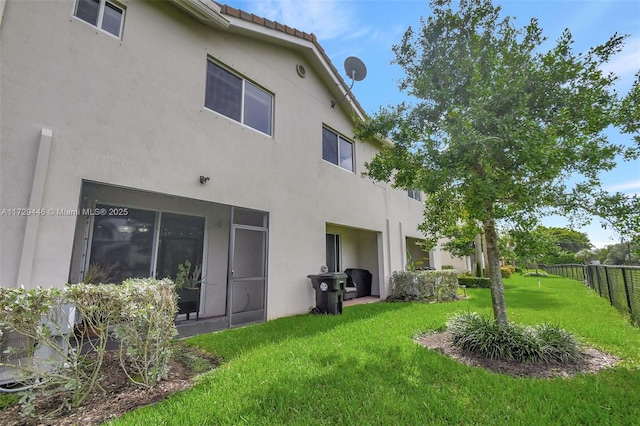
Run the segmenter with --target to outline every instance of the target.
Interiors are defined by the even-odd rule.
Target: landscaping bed
[[[120,366],[117,353],[111,352],[107,353],[101,369],[102,378],[100,385],[104,391],[96,388],[88,398],[76,409],[69,411],[63,411],[51,417],[47,415],[60,407],[61,400],[57,398],[48,400],[43,403],[36,403],[36,410],[38,417],[25,417],[21,416],[17,405],[0,412],[2,419],[1,425],[12,426],[26,426],[45,425],[49,426],[99,425],[111,419],[121,416],[127,412],[137,408],[153,404],[167,398],[171,394],[191,387],[195,376],[218,365],[218,359],[197,349],[181,346],[176,355],[170,362],[170,371],[167,379],[159,382],[156,386],[149,388],[141,388],[130,381]]]
[[[525,363],[513,360],[493,359],[462,350],[453,344],[450,333],[444,332],[426,334],[417,338],[416,342],[429,349],[435,350],[457,361],[470,366],[484,368],[494,372],[513,376],[537,378],[570,377],[580,373],[595,373],[603,369],[611,367],[620,361],[620,358],[605,353],[593,348],[587,348],[583,349],[581,357],[577,362],[567,363],[552,362],[546,363]]]

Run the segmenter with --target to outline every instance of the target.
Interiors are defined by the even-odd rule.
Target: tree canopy
[[[513,254],[518,265],[525,267],[532,263],[539,263],[550,265],[576,263],[582,263],[586,254],[591,253],[592,245],[588,236],[584,233],[566,228],[539,226],[533,229],[513,229],[501,236],[501,251],[504,257],[504,241],[513,242]],[[591,257],[595,258],[595,253]]]
[[[613,87],[617,76],[602,72],[602,66],[621,50],[626,36],[615,34],[602,44],[582,53],[573,53],[573,35],[566,29],[550,50],[542,51],[541,46],[545,40],[537,21],[533,19],[521,28],[516,27],[514,18],[500,16],[500,7],[487,0],[460,0],[455,9],[452,0],[431,0],[431,15],[421,21],[420,29],[408,28],[400,43],[394,46],[395,62],[405,70],[398,87],[416,100],[380,109],[378,113],[358,125],[356,132],[359,138],[384,137],[393,142],[368,163],[365,175],[403,189],[416,188],[425,192],[425,220],[421,228],[433,244],[441,237],[469,236],[469,228],[484,233],[487,244],[494,314],[498,322],[508,322],[499,265],[497,225],[502,222],[514,223],[523,230],[533,229],[541,216],[551,213],[571,214],[586,209],[589,214],[616,215],[618,225],[639,223],[631,204],[639,202],[619,194],[611,195],[602,190],[598,173],[614,168],[618,158],[636,159],[640,151],[640,137],[630,146],[611,143],[603,132],[609,125],[616,125],[624,132],[637,134],[640,127],[639,104],[633,100],[640,92],[637,80],[628,97],[620,97]],[[461,226],[468,231],[454,231]]]

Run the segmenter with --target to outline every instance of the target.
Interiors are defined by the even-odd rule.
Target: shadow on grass
[[[347,323],[363,320],[392,311],[397,311],[407,308],[411,304],[378,302],[364,305],[357,305],[346,308],[341,315],[320,315],[306,314],[282,318],[251,326],[195,336],[185,340],[186,344],[196,346],[216,355],[227,361],[239,356],[258,347],[291,339],[308,337],[320,333],[324,333]]]

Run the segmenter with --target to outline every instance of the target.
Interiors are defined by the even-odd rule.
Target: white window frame
[[[324,150],[322,156],[323,160],[340,168],[348,172],[355,174],[356,171],[355,146],[353,142],[334,130],[327,126],[323,125],[322,129],[327,131],[333,134],[337,137],[337,146],[338,160],[337,164],[324,158]],[[351,169],[345,168],[340,164],[341,154],[341,141],[348,143],[351,147]],[[324,146],[324,138],[322,138],[322,143]]]
[[[242,81],[240,103],[240,121],[228,116],[223,113],[210,108],[206,104],[206,93],[208,82],[208,76],[206,77],[205,86],[205,91],[204,108],[215,113],[237,122],[250,129],[273,138],[274,132],[274,125],[275,95],[258,84],[217,61],[210,57],[207,60],[207,70],[210,64],[216,66],[230,73]],[[246,88],[246,84],[249,84],[267,95],[271,98],[270,106],[269,129],[270,133],[267,133],[250,125],[245,123],[245,103],[247,95]]]
[[[97,29],[101,32],[120,40],[122,39],[123,30],[126,12],[126,8],[122,5],[120,3],[109,0],[99,0],[99,8],[97,21],[95,25],[77,16],[77,10],[80,0],[75,0],[72,11],[72,16],[82,22],[92,27]],[[107,3],[114,7],[122,12],[122,17],[120,21],[120,27],[117,35],[115,35],[110,32],[103,29],[102,27],[106,5]]]

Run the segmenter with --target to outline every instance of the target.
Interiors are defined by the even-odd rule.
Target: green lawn
[[[348,307],[341,316],[300,316],[280,319],[259,325],[191,338],[188,342],[222,357],[225,361],[216,371],[205,374],[194,388],[175,395],[162,403],[135,411],[110,424],[121,425],[208,425],[231,424],[266,425],[385,425],[462,424],[569,425],[640,424],[640,329],[632,327],[608,302],[578,282],[560,278],[542,278],[538,287],[538,278],[515,276],[505,281],[505,292],[510,320],[528,324],[547,322],[555,323],[579,335],[585,343],[623,358],[624,362],[612,369],[568,379],[531,379],[515,378],[461,365],[445,356],[414,343],[413,336],[423,331],[443,328],[448,314],[464,310],[491,313],[490,292],[485,289],[468,289],[469,300],[439,304],[378,303]]]

